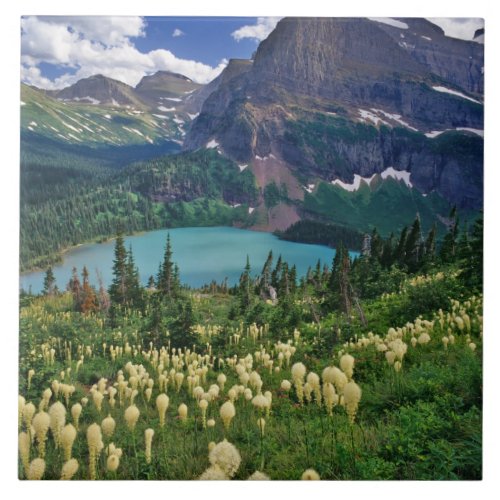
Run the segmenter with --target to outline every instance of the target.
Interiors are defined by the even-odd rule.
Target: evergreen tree
[[[57,290],[55,277],[51,265],[47,270],[45,275],[43,285],[44,283],[43,294],[47,295],[51,296],[55,294]]]
[[[400,237],[398,244],[395,251],[394,260],[400,265],[404,265],[406,258],[406,251],[405,253],[406,246],[406,242],[408,234],[408,228],[405,226],[402,231]]]
[[[123,236],[119,234],[116,239],[115,243],[113,267],[113,278],[112,283],[109,289],[109,293],[112,303],[118,305],[124,305],[128,302],[127,285],[127,252],[125,248]]]
[[[462,265],[463,269],[461,276],[467,286],[474,287],[482,287],[483,281],[483,272],[484,260],[483,262],[484,248],[483,236],[484,230],[484,220],[482,212],[480,216],[475,222],[472,231],[471,237],[468,246],[468,253],[464,257],[464,261]]]
[[[175,274],[174,264],[172,258],[173,253],[171,246],[170,233],[167,234],[167,239],[163,262],[160,267],[160,268],[157,280],[157,287],[159,291],[168,297],[173,297],[175,290],[175,283],[176,279],[174,274]]]
[[[72,276],[69,281],[67,286],[67,290],[72,293],[73,299],[73,306],[76,311],[80,311],[82,299],[82,289],[80,281],[78,276],[78,272],[76,267],[72,267]]]
[[[263,267],[260,277],[260,292],[264,294],[268,294],[268,288],[271,283],[271,272],[273,257],[272,251],[270,251]]]
[[[454,206],[451,211],[449,215],[450,224],[449,225],[448,231],[443,240],[441,247],[439,256],[443,262],[447,263],[451,262],[455,259],[456,255],[457,240],[459,232],[459,221],[456,206]]]
[[[431,262],[435,259],[435,252],[436,234],[437,230],[435,222],[429,232],[425,242],[425,249],[426,261]]]
[[[297,285],[297,269],[295,263],[290,270],[289,275],[289,280],[290,291],[291,295],[296,293]]]
[[[272,273],[271,278],[271,285],[277,290],[279,286],[279,280],[281,275],[282,265],[282,258],[280,254],[279,256],[276,265],[276,266]]]
[[[154,290],[156,289],[154,277],[151,275],[148,280],[147,288],[150,290]]]
[[[140,284],[138,268],[136,267],[131,245],[127,253],[126,272],[126,280],[127,300],[128,304],[134,307],[142,307],[142,289]]]
[[[406,240],[405,249],[405,262],[411,272],[415,272],[418,267],[419,261],[421,257],[420,253],[421,247],[421,230],[420,219],[418,214],[414,222]]]
[[[381,256],[381,265],[386,268],[388,268],[392,265],[393,261],[393,255],[394,251],[393,246],[394,235],[392,232],[389,239],[382,243],[383,248]]]
[[[247,255],[245,268],[240,278],[239,289],[239,294],[240,308],[242,312],[245,312],[249,307],[251,303],[251,274],[250,276],[251,269],[250,265],[249,256]]]
[[[110,299],[109,295],[104,286],[101,274],[97,272],[99,287],[97,299],[98,303],[99,310],[104,313],[107,314],[109,310],[110,306]]]

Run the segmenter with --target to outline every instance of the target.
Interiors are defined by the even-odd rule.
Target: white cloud
[[[183,31],[178,28],[174,29],[174,30],[172,34],[172,37],[179,37],[186,34]]]
[[[235,40],[239,41],[245,38],[249,38],[259,42],[265,39],[274,29],[281,17],[259,17],[255,25],[246,25],[233,32],[231,35]]]
[[[135,86],[143,76],[162,70],[183,74],[198,83],[207,83],[217,76],[228,63],[225,59],[215,67],[196,61],[178,58],[170,50],[158,49],[142,54],[129,39],[133,37],[144,36],[145,23],[141,18],[135,17],[55,17],[27,17],[22,19],[21,54],[22,69],[21,77],[24,82],[48,89],[61,88],[70,85],[80,79],[96,74],[101,74]],[[38,66],[42,61],[68,68],[66,73],[52,81],[42,75]]]
[[[472,40],[477,29],[484,27],[484,20],[480,18],[426,18],[431,22],[441,27],[444,31],[446,36],[467,40]]]

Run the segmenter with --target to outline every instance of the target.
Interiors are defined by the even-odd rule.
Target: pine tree
[[[271,278],[271,285],[277,290],[279,286],[279,280],[281,275],[282,265],[282,258],[280,254],[279,256],[276,265],[276,266],[272,273]]]
[[[138,268],[136,267],[131,245],[127,253],[126,272],[126,278],[127,300],[128,304],[134,307],[142,307],[142,291],[140,283],[139,276]]]
[[[484,262],[483,260],[484,250],[484,220],[482,212],[480,217],[475,221],[468,247],[468,255],[465,255],[462,266],[463,270],[461,276],[467,286],[474,287],[480,287],[482,290]]]
[[[110,297],[104,286],[102,276],[98,271],[97,273],[99,287],[97,299],[98,303],[99,310],[104,313],[107,314],[110,308]]]
[[[437,230],[435,222],[428,234],[427,238],[425,242],[425,250],[426,260],[429,262],[433,261],[435,257],[435,250],[436,234]]]
[[[451,211],[449,215],[450,223],[448,231],[443,240],[440,251],[439,256],[443,262],[448,263],[454,261],[456,254],[457,240],[459,232],[459,221],[456,206],[454,206]]]
[[[290,292],[291,294],[295,294],[297,287],[297,269],[295,264],[294,264],[291,269],[289,273],[289,280]]]
[[[402,231],[400,237],[398,244],[395,251],[394,259],[399,265],[403,265],[406,259],[406,251],[405,253],[406,246],[406,242],[408,234],[408,228],[405,226]]]
[[[54,274],[51,266],[50,265],[46,272],[44,279],[44,283],[43,294],[51,296],[55,294],[57,289],[56,287],[56,283]]]
[[[271,283],[271,272],[273,257],[272,251],[270,251],[267,258],[262,270],[260,278],[260,292],[266,294],[268,293],[268,288]]]
[[[240,278],[239,289],[240,308],[244,312],[247,310],[251,303],[251,274],[250,276],[251,269],[250,265],[249,256],[247,255],[245,268],[243,273]]]
[[[160,267],[159,273],[157,279],[157,287],[159,291],[168,297],[172,297],[174,293],[175,283],[174,268],[174,264],[172,260],[172,256],[173,254],[171,246],[170,233],[167,234],[167,239],[163,262]]]
[[[383,248],[381,256],[381,265],[386,268],[388,268],[392,265],[393,261],[393,255],[394,251],[393,246],[394,235],[395,234],[391,233],[389,238],[382,244]]]
[[[127,287],[127,253],[125,248],[123,236],[119,234],[116,239],[115,243],[113,267],[113,278],[112,283],[109,289],[109,293],[112,303],[118,305],[125,305],[128,300]]]
[[[418,215],[417,216],[408,235],[405,246],[405,262],[409,270],[413,272],[418,268],[419,261],[421,257],[420,253],[421,247],[421,232],[420,219]]]
[[[73,306],[76,311],[80,311],[82,299],[82,289],[80,281],[78,276],[78,272],[76,267],[72,267],[72,276],[67,285],[67,290],[72,293],[73,299]]]

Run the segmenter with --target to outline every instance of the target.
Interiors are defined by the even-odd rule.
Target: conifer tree
[[[51,266],[49,266],[47,270],[45,275],[43,285],[44,283],[43,294],[47,295],[51,296],[55,294],[57,289],[56,286],[56,282],[54,274]]]
[[[418,264],[421,256],[420,254],[421,232],[420,219],[418,215],[417,216],[408,235],[405,246],[405,261],[410,271],[414,271],[418,268]]]
[[[456,206],[454,206],[451,211],[449,215],[450,223],[448,231],[443,240],[439,255],[442,261],[446,263],[451,262],[455,259],[456,255],[457,240],[459,232],[459,221]]]
[[[80,281],[78,276],[78,272],[76,267],[72,267],[72,276],[69,281],[67,286],[67,290],[72,293],[73,299],[73,305],[75,310],[78,311],[80,310],[82,298],[82,289]]]
[[[171,246],[170,234],[168,232],[165,251],[163,261],[160,268],[157,280],[157,286],[158,290],[168,297],[172,297],[174,293],[175,283],[175,279],[174,272],[175,274],[174,264],[172,258],[173,253]]]
[[[272,249],[269,253],[262,270],[260,278],[260,291],[266,293],[268,292],[268,288],[271,283],[271,271],[273,259]]]
[[[251,269],[250,264],[249,257],[247,254],[246,260],[246,264],[243,272],[240,278],[239,289],[240,307],[243,312],[247,310],[251,303],[251,274],[250,276]]]
[[[139,276],[138,268],[136,267],[131,245],[127,253],[126,272],[126,279],[127,301],[131,306],[136,307],[141,307],[142,303],[141,299],[142,291],[140,283]]]
[[[115,243],[113,267],[113,278],[112,283],[109,289],[109,293],[112,303],[118,305],[124,305],[128,302],[127,285],[127,252],[125,248],[123,236],[119,234],[116,239]]]

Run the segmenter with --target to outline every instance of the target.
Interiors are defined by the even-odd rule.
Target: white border
[[[499,270],[498,257],[494,251],[497,245],[499,175],[500,165],[494,153],[499,90],[498,67],[499,27],[493,1],[481,0],[459,4],[456,0],[420,0],[409,3],[398,0],[343,2],[312,0],[305,2],[254,0],[248,2],[192,0],[185,2],[166,0],[119,1],[87,0],[78,3],[65,0],[8,0],[2,4],[1,55],[1,92],[2,112],[0,118],[1,143],[3,152],[0,163],[2,231],[2,258],[1,263],[2,317],[7,319],[2,325],[2,365],[7,392],[3,396],[2,427],[4,434],[1,449],[2,492],[5,499],[14,496],[40,498],[66,495],[73,500],[88,499],[90,495],[106,496],[117,495],[124,499],[149,496],[187,498],[196,495],[202,497],[234,495],[238,498],[252,498],[260,494],[296,498],[313,495],[317,498],[349,497],[386,498],[394,495],[417,499],[450,496],[454,499],[469,498],[491,498],[500,491],[498,478],[500,471],[497,446],[499,442],[498,422],[498,386],[499,374],[497,357],[500,334],[493,323],[498,289]],[[341,482],[296,483],[274,482],[253,483],[139,482],[65,483],[43,482],[32,483],[16,481],[17,434],[14,430],[17,417],[17,396],[18,260],[19,96],[19,55],[20,39],[19,18],[22,14],[111,15],[154,15],[265,16],[272,15],[394,17],[483,17],[486,21],[486,126],[485,199],[486,239],[485,313],[484,442],[484,481],[451,483],[443,482]]]

